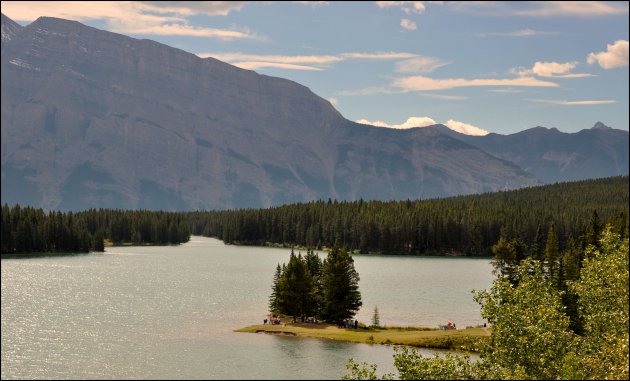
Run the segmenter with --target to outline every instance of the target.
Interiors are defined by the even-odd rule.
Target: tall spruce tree
[[[358,288],[359,276],[354,267],[354,261],[349,253],[334,246],[329,253],[324,263],[323,269],[322,282],[323,299],[322,306],[322,317],[327,321],[339,324],[345,319],[352,318],[362,305],[361,296]]]
[[[279,310],[280,298],[281,291],[280,290],[280,283],[282,275],[282,266],[278,263],[274,274],[272,288],[272,292],[269,298],[269,311],[276,314]]]
[[[287,267],[282,273],[279,284],[279,312],[292,316],[295,322],[299,316],[303,319],[306,316],[312,315],[315,305],[312,292],[313,286],[313,279],[301,255],[296,256],[292,251]]]
[[[563,303],[566,307],[566,312],[570,319],[570,327],[576,334],[583,334],[583,322],[579,315],[577,294],[568,288],[568,284],[579,279],[580,275],[580,271],[583,264],[584,252],[571,234],[567,241],[567,247],[562,256],[562,269],[560,286],[560,290],[563,291],[562,299]]]

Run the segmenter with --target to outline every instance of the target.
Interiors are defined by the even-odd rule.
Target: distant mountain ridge
[[[472,136],[462,134],[436,126],[436,129],[455,138],[479,148],[499,158],[508,160],[534,175],[544,183],[549,183],[615,176],[628,174],[629,170],[628,148],[629,138],[628,131],[614,129],[605,125],[601,122],[597,122],[592,128],[573,133],[564,133],[554,128],[536,127],[509,135],[504,135],[493,133],[483,136]]]
[[[486,192],[541,184],[539,180],[509,159],[484,150],[457,136],[429,128],[416,128],[404,131],[365,126],[347,120],[327,101],[296,82],[244,70],[212,58],[204,58],[149,40],[140,40],[92,28],[75,21],[43,17],[23,28],[2,14],[2,202],[30,205],[47,209],[80,210],[95,207],[180,210],[261,207],[319,199],[414,199]]]

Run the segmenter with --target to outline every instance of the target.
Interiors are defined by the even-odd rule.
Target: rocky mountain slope
[[[23,28],[2,15],[2,107],[1,126],[2,202],[27,204],[48,209],[78,210],[94,207],[136,208],[178,210],[269,206],[316,199],[413,199],[510,189],[539,184],[538,179],[512,163],[495,157],[471,145],[431,129],[392,130],[356,124],[343,118],[330,103],[293,81],[256,74],[210,58],[204,59],[150,40],[140,40],[92,28],[73,21],[44,17]]]

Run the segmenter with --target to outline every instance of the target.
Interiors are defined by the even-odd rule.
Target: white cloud
[[[426,117],[409,117],[404,123],[400,124],[390,124],[380,121],[369,121],[365,119],[361,119],[356,121],[358,123],[371,125],[379,127],[383,127],[397,129],[406,129],[418,127],[425,127],[437,124],[432,118]]]
[[[274,68],[294,70],[309,71],[322,71],[323,69],[316,67],[303,65],[299,65],[287,63],[272,62],[254,61],[245,61],[243,62],[239,62],[232,64],[235,66],[242,68],[242,69],[253,70],[261,68]]]
[[[332,97],[328,99],[331,104],[331,105],[336,106],[338,104],[338,100],[336,98]]]
[[[91,19],[105,19],[109,18],[114,19],[133,20],[136,15],[142,18],[148,17],[142,14],[139,8],[139,4],[116,2],[78,2],[62,1],[56,2],[40,1],[34,2],[12,1],[2,1],[2,12],[10,18],[15,20],[31,22],[44,15],[51,17],[56,17],[81,21]],[[153,20],[162,20],[163,16],[154,16]]]
[[[437,124],[436,121],[428,117],[409,117],[403,124],[390,124],[380,121],[369,121],[365,119],[360,119],[356,121],[357,123],[370,125],[380,127],[398,129],[405,129],[431,126]],[[463,134],[479,136],[487,135],[490,132],[469,124],[449,119],[444,125],[452,130]]]
[[[590,100],[576,101],[556,100],[534,99],[529,99],[529,101],[558,105],[590,105],[613,104],[618,102],[614,100]]]
[[[566,78],[577,78],[594,76],[593,74],[583,73],[570,73],[570,71],[578,65],[577,61],[564,63],[550,62],[541,62],[537,61],[531,69],[527,69],[520,67],[511,69],[510,72],[521,76],[529,76],[533,74],[539,76],[543,77]]]
[[[418,57],[402,61],[396,63],[396,71],[400,73],[426,74],[432,72],[438,68],[450,64],[450,62],[446,62],[435,58],[429,57]]]
[[[416,30],[417,28],[417,27],[416,23],[408,19],[403,19],[405,18],[401,19],[400,25],[405,29],[408,30]]]
[[[528,28],[512,32],[496,32],[478,33],[474,34],[479,37],[496,36],[519,37],[526,37],[544,35],[550,35],[557,34],[557,32],[541,31]]]
[[[450,129],[463,134],[469,135],[480,136],[486,136],[489,132],[485,130],[469,124],[454,120],[450,119],[444,124]]]
[[[535,63],[531,70],[535,75],[546,77],[551,77],[558,74],[568,74],[577,64],[577,60],[572,62],[563,63],[551,62],[535,62]]]
[[[314,55],[306,56],[300,55],[296,56],[282,55],[262,55],[246,54],[238,52],[230,53],[198,53],[197,55],[202,58],[212,57],[232,64],[239,67],[249,69],[254,69],[268,67],[280,68],[294,70],[303,70],[320,71],[332,64],[351,59],[359,59],[380,60],[397,59],[413,57],[418,57],[414,54],[401,52],[357,53],[344,53],[337,55]]]
[[[226,16],[233,11],[240,11],[248,3],[245,1],[167,1],[142,1],[137,3],[139,3],[149,11],[160,13],[173,13],[184,16],[189,16],[197,14],[205,14],[211,16]]]
[[[233,53],[199,53],[198,56],[202,58],[212,57],[223,61],[230,62],[252,61],[271,62],[279,63],[300,64],[325,65],[345,60],[341,57],[332,55],[327,55],[313,56],[315,55],[305,56],[271,55],[258,55],[235,52]]]
[[[186,18],[194,14],[227,15],[232,11],[239,10],[246,4],[242,2],[209,2],[204,3],[190,2],[135,2],[131,1],[119,2],[69,2],[65,1],[55,2],[42,1],[36,2],[2,1],[2,12],[12,19],[29,22],[33,21],[43,15],[80,21],[89,20],[103,20],[107,24],[105,29],[119,33],[136,34],[170,35],[208,37],[226,40],[241,39],[260,40],[265,39],[251,32],[247,28],[235,29],[201,28],[190,25]]]
[[[410,77],[400,78],[392,82],[392,86],[410,91],[451,89],[460,87],[495,86],[535,87],[559,87],[555,82],[544,81],[530,77],[521,77],[513,79],[471,79],[473,80],[459,78],[447,79],[436,79],[420,76],[414,76]]]
[[[139,26],[121,25],[119,24],[114,30],[120,31],[125,33],[138,34],[161,35],[181,36],[202,37],[207,37],[216,38],[224,40],[243,39],[264,40],[264,38],[253,34],[247,29],[242,31],[234,30],[195,27],[184,24],[172,24],[150,25]]]
[[[541,1],[539,2],[530,2],[529,4],[534,5],[532,8],[523,10],[515,11],[514,15],[543,17],[554,16],[576,16],[585,17],[613,15],[628,13],[628,7],[626,2],[581,1]]]
[[[401,52],[379,52],[377,53],[345,53],[341,54],[342,57],[356,59],[403,59],[417,57],[417,54]]]
[[[310,6],[310,7],[315,8],[317,8],[330,5],[329,4],[329,1],[292,1],[292,3]]]
[[[389,8],[393,8],[391,7],[399,8],[406,14],[416,13],[417,14],[422,14],[425,10],[425,6],[423,1],[377,1],[376,4],[380,9]]]
[[[610,69],[628,66],[629,58],[629,42],[626,40],[619,40],[611,44],[607,44],[607,48],[606,52],[592,53],[588,55],[587,61],[590,65],[596,62],[604,69]]]
[[[531,71],[538,76],[549,77],[553,76],[557,74],[568,74],[577,64],[576,60],[575,62],[568,62],[563,64],[554,62],[535,62],[535,63]]]

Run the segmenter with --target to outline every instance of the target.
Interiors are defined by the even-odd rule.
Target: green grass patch
[[[359,328],[357,329],[339,328],[335,325],[329,324],[297,323],[291,323],[284,325],[255,325],[235,330],[237,332],[280,334],[312,338],[326,339],[360,343],[395,345],[405,345],[428,348],[473,351],[478,347],[479,341],[488,339],[490,335],[490,328],[471,328],[451,330],[443,330],[420,327]]]

